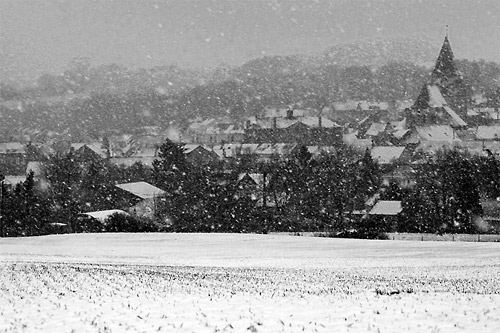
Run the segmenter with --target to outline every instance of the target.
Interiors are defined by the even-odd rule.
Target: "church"
[[[466,118],[468,101],[468,94],[461,74],[458,70],[454,61],[454,55],[447,35],[446,35],[434,68],[432,72],[430,81],[423,86],[420,93],[412,107],[406,110],[405,115],[409,126],[449,125],[454,128],[467,128]]]

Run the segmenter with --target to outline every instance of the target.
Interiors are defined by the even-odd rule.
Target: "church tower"
[[[423,87],[408,115],[410,122],[416,125],[426,125],[449,124],[453,126],[460,127],[467,126],[463,119],[466,117],[467,99],[467,95],[465,87],[462,77],[456,65],[453,53],[447,33],[432,72],[430,82],[426,83]]]
[[[431,83],[434,84],[441,85],[454,80],[461,78],[454,61],[454,55],[447,35],[446,35],[438,57],[434,68],[432,72],[432,76]]]
[[[450,107],[453,109],[463,117],[466,117],[467,101],[467,91],[461,74],[458,69],[454,59],[454,55],[448,37],[448,32],[446,35],[435,65],[431,75],[431,84],[437,86]]]

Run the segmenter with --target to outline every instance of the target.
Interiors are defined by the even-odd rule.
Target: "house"
[[[126,211],[115,209],[111,209],[113,210],[109,210],[90,212],[82,213],[80,214],[88,216],[96,220],[105,225],[110,216],[117,214],[120,215],[128,216],[129,215]]]
[[[460,142],[461,140],[457,133],[451,126],[447,125],[431,125],[429,126],[417,126],[411,129],[411,132],[408,136],[406,140],[404,140],[404,144],[417,144],[425,142],[430,142],[441,143],[451,145],[455,143]]]
[[[376,146],[371,149],[371,157],[381,165],[393,163],[400,161],[401,158],[406,148],[399,146]]]
[[[369,149],[371,149],[373,145],[373,141],[371,138],[365,139],[359,139],[356,130],[355,132],[347,133],[343,135],[343,141],[345,144],[355,148],[363,151],[368,148]]]
[[[186,144],[184,147],[184,152],[186,159],[191,163],[195,165],[202,165],[212,163],[217,161],[221,158],[211,149],[205,146],[194,144]]]
[[[323,154],[334,154],[336,151],[337,150],[335,146],[307,146],[307,149],[309,153],[311,153],[314,158],[321,156]]]
[[[378,200],[365,217],[367,218],[366,223],[374,224],[385,230],[391,231],[396,230],[396,228],[401,211],[402,213],[402,208],[401,201]]]
[[[25,176],[5,175],[3,180],[2,183],[6,191],[7,190],[13,190],[18,184],[22,184],[25,180],[26,182],[26,176]]]
[[[116,187],[126,191],[142,199],[151,199],[156,198],[165,194],[165,191],[162,190],[146,182],[133,182],[131,183],[117,184]]]
[[[467,126],[467,124],[458,113],[454,111],[442,95],[440,86],[427,84],[422,89],[414,105],[411,109],[407,109],[406,117],[407,117],[412,125],[421,126],[432,124],[443,125],[449,125],[458,128]]]
[[[257,159],[261,161],[268,161],[285,157],[291,155],[298,147],[298,145],[293,143],[277,143],[275,144],[261,144],[254,150],[253,154],[256,155]]]
[[[244,143],[256,143],[260,144],[267,143],[296,143],[306,145],[334,145],[338,144],[342,141],[343,127],[324,117],[302,116],[296,115],[292,109],[288,109],[286,117],[259,118],[255,117],[249,118],[246,123],[245,132]]]
[[[394,216],[395,216],[402,212],[402,208],[401,201],[395,201],[381,200],[377,202],[369,212],[369,215]]]
[[[266,199],[264,203],[264,194],[265,190],[269,185],[270,181],[269,176],[265,175],[261,173],[243,173],[239,175],[237,184],[238,188],[237,193],[238,197],[246,197],[256,202],[257,205],[264,206],[269,206],[272,201],[269,197],[269,194],[266,195]]]
[[[70,147],[74,152],[76,159],[82,162],[100,161],[109,157],[105,150],[101,147],[103,146],[99,143],[93,143],[89,144],[85,143],[71,143]]]
[[[496,140],[500,141],[500,126],[496,125],[494,126],[478,126],[476,133],[476,139],[479,140]]]
[[[24,145],[19,142],[9,142],[5,143],[0,143],[0,167],[1,171],[5,174],[9,174],[18,175],[23,174],[26,164],[26,150]]]
[[[234,123],[234,120],[224,117],[218,119],[213,118],[202,121],[194,121],[188,126],[185,132],[186,138],[189,142],[201,144],[214,144],[232,142],[242,142],[244,138],[244,130],[242,125]]]
[[[481,199],[481,204],[483,212],[483,216],[478,221],[477,225],[485,232],[489,232],[500,233],[500,201],[492,199]]]
[[[365,134],[365,137],[375,137],[386,131],[387,123],[372,123],[368,129]]]
[[[117,187],[136,197],[135,204],[128,209],[130,213],[137,216],[148,217],[152,218],[155,215],[157,202],[166,192],[146,182],[134,182],[132,183],[127,183],[114,185]]]

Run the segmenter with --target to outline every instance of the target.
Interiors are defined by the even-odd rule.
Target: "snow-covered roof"
[[[452,127],[448,125],[433,125],[429,126],[417,126],[416,129],[418,135],[422,140],[429,141],[451,142],[456,141],[461,141],[455,133]]]
[[[409,130],[407,129],[400,129],[395,132],[391,134],[397,139],[400,139],[404,137],[407,132],[408,134]]]
[[[365,135],[370,136],[376,136],[380,133],[384,132],[386,128],[387,124],[385,123],[372,123],[371,125],[365,134]]]
[[[372,143],[372,139],[358,139],[356,135],[357,135],[357,132],[353,132],[355,133],[345,134],[343,136],[343,142],[348,145],[351,146],[359,148],[367,148],[372,147],[373,141]]]
[[[26,176],[21,176],[5,175],[4,183],[14,186],[21,183],[22,183],[26,180]]]
[[[403,110],[407,108],[411,108],[414,103],[414,101],[410,99],[411,100],[397,100],[395,104],[396,104],[396,109],[399,110]]]
[[[309,116],[307,117],[303,117],[299,118],[299,121],[304,124],[310,127],[320,127],[328,128],[341,127],[341,126],[327,118],[323,117],[317,117]],[[321,126],[320,125],[321,122]]]
[[[102,144],[96,142],[94,143],[71,143],[71,148],[72,148],[76,151],[83,149],[86,147],[102,158],[106,158],[107,157],[105,152],[102,148]]]
[[[399,214],[402,210],[401,201],[391,201],[379,200],[371,210],[369,213],[371,215],[391,215],[391,216]]]
[[[456,126],[467,126],[467,123],[454,111],[448,106],[444,106],[445,111],[450,115],[453,121],[453,125]]]
[[[37,161],[29,161],[26,168],[26,174],[29,174],[32,170],[34,174],[36,176],[37,176],[41,175],[42,171],[42,163]]]
[[[25,153],[25,149],[24,145],[19,142],[7,142],[5,143],[0,143],[0,152],[1,154],[14,153]]]
[[[157,197],[162,195],[166,192],[146,182],[135,182],[131,183],[118,184],[115,186],[133,194],[142,199],[149,199]]]
[[[264,175],[260,173],[241,173],[238,177],[238,182],[239,182],[246,177],[248,177],[257,185],[259,185],[263,184],[264,179]],[[270,182],[269,181],[267,178],[266,183]]]
[[[446,105],[447,105],[447,103],[440,91],[438,86],[434,85],[428,85],[427,87],[429,94],[428,106],[431,107],[442,107]]]
[[[83,215],[87,215],[92,217],[97,220],[103,223],[107,220],[106,219],[115,214],[127,215],[128,216],[130,214],[122,210],[115,209],[111,210],[107,210],[91,212],[82,213]]]
[[[476,138],[479,140],[499,140],[500,138],[500,126],[496,125],[498,126],[478,126],[478,128],[476,134]]]
[[[183,148],[184,148],[184,154],[187,154],[195,150],[197,148],[202,146],[198,144],[185,144]]]
[[[285,117],[287,116],[289,111],[292,111],[293,116],[296,117],[300,117],[304,116],[306,112],[304,110],[298,109],[282,108],[270,107],[266,107],[264,110],[264,117]]]
[[[388,164],[400,158],[406,147],[396,146],[377,146],[372,148],[371,153],[372,158],[380,164]]]
[[[289,154],[297,145],[298,144],[282,143],[279,143],[275,144],[262,144],[257,147],[254,152],[259,155],[273,155],[271,154],[284,155]]]

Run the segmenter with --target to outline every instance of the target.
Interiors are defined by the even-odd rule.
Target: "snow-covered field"
[[[80,234],[10,239],[0,239],[0,331],[87,332],[157,331],[174,332],[315,332],[402,332],[500,332],[500,243],[464,243],[350,240],[270,235],[223,234]]]

